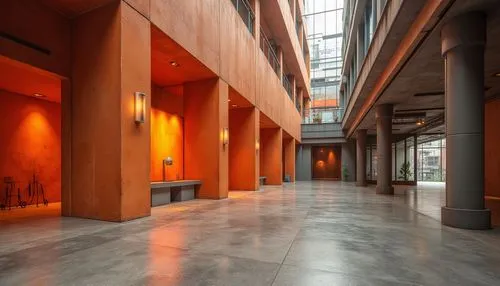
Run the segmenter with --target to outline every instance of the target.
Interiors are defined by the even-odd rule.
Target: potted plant
[[[406,162],[402,164],[399,172],[400,174],[398,178],[401,180],[408,181],[410,176],[412,176],[412,172],[410,162]]]
[[[350,174],[349,172],[349,168],[348,170],[347,165],[343,165],[342,170],[343,179],[344,181],[348,181],[349,179]]]

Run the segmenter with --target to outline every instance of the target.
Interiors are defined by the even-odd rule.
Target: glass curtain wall
[[[307,26],[307,40],[310,48],[311,92],[311,100],[306,108],[310,109],[304,119],[304,123],[324,123],[341,122],[343,111],[340,105],[339,90],[341,79],[341,71],[343,59],[342,54],[343,8],[344,0],[305,0],[305,10],[304,21]]]
[[[419,173],[415,168],[415,157],[416,155],[414,147],[416,142],[416,136],[411,136],[407,138],[396,142],[392,144],[392,179],[393,183],[408,184],[415,184],[415,173]],[[367,144],[366,157],[367,155],[367,165],[366,170],[367,180],[372,181],[377,181],[377,148],[376,143]]]
[[[445,182],[446,177],[446,138],[437,140],[419,143],[417,146],[417,155],[418,181]]]

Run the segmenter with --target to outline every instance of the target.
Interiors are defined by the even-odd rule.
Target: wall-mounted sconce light
[[[257,138],[256,143],[256,151],[258,152],[260,149],[260,142],[259,138]]]
[[[135,122],[138,123],[143,123],[145,122],[146,112],[146,94],[142,92],[135,92]]]
[[[223,128],[223,144],[224,146],[228,145],[229,141],[229,131],[227,127]]]
[[[421,126],[425,124],[425,120],[421,118],[419,118],[418,120],[417,118],[416,124],[417,126]]]

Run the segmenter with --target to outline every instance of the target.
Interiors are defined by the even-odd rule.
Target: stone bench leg
[[[171,188],[166,187],[166,188],[157,189],[153,191],[152,190],[151,199],[151,206],[153,207],[168,204],[171,202]]]
[[[195,187],[196,186],[193,185],[189,186],[185,186],[174,188],[172,191],[172,201],[178,202],[180,201],[193,200],[195,197]]]

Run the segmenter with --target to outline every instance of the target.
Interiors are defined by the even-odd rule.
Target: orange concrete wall
[[[0,132],[1,136],[0,145],[0,177],[3,185],[3,177],[12,176],[19,184],[23,200],[27,200],[27,186],[35,171],[44,187],[45,197],[51,202],[57,202],[61,200],[61,109],[59,104],[0,90],[0,113],[3,117],[0,121]],[[0,193],[0,202],[4,202],[5,194],[3,186]],[[17,197],[12,197],[12,203],[17,205]]]
[[[173,165],[166,167],[166,176],[167,180],[178,180],[184,178],[184,137],[183,101],[183,96],[170,93],[163,88],[153,86],[151,108],[151,181],[161,181],[163,178],[163,170],[162,166],[164,158],[169,157],[173,158]]]
[[[0,31],[29,42],[49,51],[51,54],[46,54],[2,37],[0,37],[0,54],[8,57],[63,76],[70,76],[70,60],[71,28],[70,21],[55,11],[50,9],[42,4],[38,1],[22,0],[2,0],[0,6]]]
[[[498,132],[498,124],[500,121],[500,99],[495,99],[486,103],[485,108],[485,195],[489,196],[498,197],[500,198],[500,132]]]
[[[69,210],[62,210],[68,215],[114,221],[122,221],[150,214],[150,123],[148,115],[144,124],[136,125],[134,121],[134,92],[141,91],[147,94],[147,112],[149,112],[151,88],[150,65],[150,23],[127,5],[120,2],[111,4],[80,16],[73,24],[72,91],[71,105],[72,127],[71,173],[72,179]]]
[[[203,1],[151,0],[150,5],[150,14],[151,22],[198,59],[202,63],[220,77],[267,116],[279,125],[296,139],[300,141],[300,128],[301,118],[293,103],[288,97],[278,78],[270,66],[254,37],[250,33],[246,27],[230,1],[207,0]]]
[[[256,146],[259,134],[259,128],[258,111],[253,107],[249,108],[243,108],[231,109],[229,112],[229,132],[230,136],[229,153],[229,190],[243,190],[254,191],[259,188],[259,175],[258,170],[254,167],[258,166],[259,155]]]
[[[300,67],[301,75],[305,80],[304,80],[307,85],[308,89],[310,84],[308,72],[304,59],[302,50],[296,31],[295,25],[295,21],[290,8],[289,0],[277,0],[279,4],[283,19],[284,19],[288,34],[288,36],[291,40],[292,46],[295,53],[296,59],[298,62]],[[296,75],[297,77],[300,75]]]
[[[295,156],[296,158],[295,147],[296,147],[294,139],[290,138],[291,139],[284,139],[283,141],[284,159],[284,172],[286,175],[290,175],[292,183],[293,182],[295,181],[295,163],[296,161]]]
[[[151,94],[151,32],[150,22],[135,10],[124,2],[121,2],[121,94],[120,98],[121,104],[121,191],[122,195],[121,202],[121,217],[122,221],[150,215],[150,204],[151,200],[150,189],[150,150],[151,130],[150,116],[146,116],[145,123],[138,125],[134,122],[134,93],[139,91],[147,94],[146,114],[150,114]]]
[[[193,179],[202,180],[202,184],[197,193],[197,198],[206,198],[215,199],[226,198],[228,194],[228,147],[223,146],[222,141],[222,134],[223,128],[228,128],[228,84],[219,79],[211,79],[209,80],[187,83],[184,86],[184,147],[186,151],[184,157],[184,173],[185,179]]]
[[[282,160],[282,128],[265,128],[260,130],[260,176],[266,176],[266,184],[273,185],[278,185],[282,184],[282,174],[283,176],[282,167],[283,167]]]

